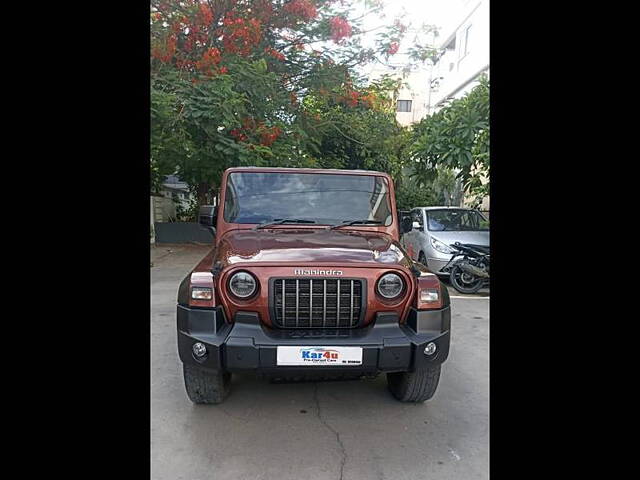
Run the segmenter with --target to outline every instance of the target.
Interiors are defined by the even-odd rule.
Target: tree
[[[396,189],[396,196],[397,208],[400,210],[409,210],[418,207],[437,205],[439,204],[436,194],[433,189],[427,186],[420,187],[410,182],[402,185]]]
[[[364,16],[379,13],[383,6],[381,0],[365,0],[366,12],[358,17],[353,15],[351,5],[334,0],[153,0],[151,17],[151,153],[152,183],[157,183],[164,175],[176,173],[195,190],[201,203],[209,200],[223,169],[237,165],[374,167],[394,172],[406,146],[397,141],[402,131],[382,99],[382,90],[390,88],[388,83],[366,87],[352,68],[379,57],[386,58],[396,53],[407,27],[398,21],[384,29],[375,48],[363,50],[358,37],[363,33],[358,23]]]
[[[460,179],[456,178],[456,172],[446,167],[440,166],[437,170],[436,177],[433,183],[433,188],[438,198],[438,205],[452,206],[459,205],[462,200],[462,192],[460,186]]]
[[[322,168],[340,168],[378,170],[390,173],[394,179],[399,179],[402,166],[407,159],[410,136],[407,129],[400,126],[395,120],[395,101],[400,83],[386,76],[366,86],[357,84],[355,79],[346,93],[339,88],[329,91],[322,89],[306,96],[302,106],[305,117],[309,119],[312,134],[310,138],[309,148],[315,163]]]
[[[489,81],[484,75],[476,87],[464,97],[452,101],[436,113],[425,118],[415,126],[412,153],[416,160],[414,174],[420,185],[431,184],[436,180],[440,168],[451,169],[457,171],[456,178],[461,180],[466,191],[480,199],[489,193],[490,162],[489,135]]]

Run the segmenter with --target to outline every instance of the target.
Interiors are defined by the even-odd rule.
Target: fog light
[[[420,292],[420,301],[423,302],[437,302],[439,299],[439,290],[435,288],[428,288],[426,289],[422,289]]]
[[[424,351],[425,355],[433,355],[436,351],[437,347],[435,343],[431,342],[427,344]]]
[[[207,352],[205,345],[199,342],[194,344],[192,348],[193,352],[196,357],[201,358],[205,356]]]
[[[195,300],[211,300],[213,297],[211,288],[203,287],[192,287],[191,294],[191,298]]]

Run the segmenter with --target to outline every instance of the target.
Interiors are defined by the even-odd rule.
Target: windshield
[[[466,210],[449,209],[445,210],[426,210],[428,231],[489,231],[489,221],[484,218],[480,213],[472,210]]]
[[[224,208],[224,221],[231,223],[253,224],[285,219],[310,220],[319,224],[341,224],[348,221],[361,220],[379,221],[381,225],[389,226],[392,222],[392,217],[389,198],[389,189],[385,177],[366,175],[286,173],[272,172],[233,172],[228,177]]]

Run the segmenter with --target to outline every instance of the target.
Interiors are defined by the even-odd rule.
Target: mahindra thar
[[[392,178],[387,174],[373,171],[243,167],[227,169],[223,174],[218,205],[201,207],[200,223],[214,232],[214,247],[179,285],[177,308],[177,337],[187,395],[193,403],[218,404],[228,395],[232,372],[249,372],[275,379],[322,379],[371,377],[385,372],[390,393],[402,402],[422,402],[431,398],[437,389],[442,363],[447,359],[450,342],[450,301],[446,287],[423,265],[413,261],[399,243],[399,235],[412,229],[411,218],[398,219]]]

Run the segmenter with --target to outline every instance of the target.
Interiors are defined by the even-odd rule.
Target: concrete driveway
[[[230,394],[225,403],[215,406],[195,406],[186,397],[176,343],[175,305],[178,283],[208,250],[208,246],[157,246],[152,249],[152,295],[151,299],[152,339],[152,436],[152,478],[160,480],[247,479],[281,480],[307,478],[316,480],[387,479],[488,479],[488,297],[458,298],[463,296],[452,290],[452,335],[450,357],[443,365],[439,388],[433,399],[425,404],[405,404],[395,401],[386,388],[386,379],[383,375],[373,380],[275,384],[246,375],[234,375]]]

